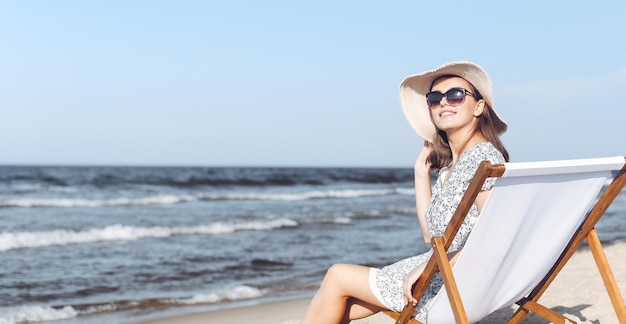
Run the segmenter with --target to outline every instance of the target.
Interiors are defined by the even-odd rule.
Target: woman
[[[424,239],[429,244],[431,237],[441,235],[469,184],[480,162],[486,160],[496,164],[508,161],[508,154],[499,137],[507,130],[507,125],[493,109],[493,98],[490,78],[482,68],[472,62],[452,62],[429,71],[407,77],[402,83],[400,94],[403,111],[414,130],[425,139],[423,147],[417,158],[414,168],[417,215]],[[436,276],[419,302],[412,297],[411,289],[421,274],[431,254],[431,250],[426,253],[405,259],[380,269],[348,264],[336,264],[329,269],[318,292],[312,300],[303,323],[347,323],[351,320],[366,317],[383,310],[401,311],[408,302],[418,306],[413,316],[424,322],[428,305],[443,285],[440,275]],[[450,247],[448,256],[453,265],[466,240],[495,180],[488,178]],[[439,170],[437,180],[432,189],[430,183],[430,171]]]

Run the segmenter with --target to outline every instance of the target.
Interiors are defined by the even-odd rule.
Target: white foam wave
[[[380,196],[396,194],[414,194],[414,189],[394,188],[390,188],[388,189],[353,189],[339,190],[317,191],[312,191],[296,193],[251,193],[215,194],[207,194],[199,196],[201,199],[210,200],[272,200],[293,201],[330,198],[356,198],[372,196]]]
[[[189,195],[182,195],[178,196],[174,195],[156,195],[158,196],[153,196],[134,198],[118,198],[99,200],[58,198],[54,199],[13,199],[0,202],[0,207],[20,207],[24,208],[33,207],[93,207],[116,206],[145,205],[167,205],[197,200],[196,197]]]
[[[78,314],[71,306],[67,306],[61,309],[51,308],[53,307],[37,306],[22,306],[20,307],[10,308],[2,310],[0,318],[0,324],[8,324],[25,323],[49,321],[69,319],[77,316]]]
[[[117,224],[101,228],[90,229],[81,231],[59,230],[36,232],[22,232],[14,233],[5,231],[0,234],[0,252],[14,249],[43,247],[47,246],[103,242],[110,241],[128,241],[149,238],[166,237],[176,235],[208,235],[225,234],[240,231],[255,231],[270,230],[278,228],[298,226],[298,222],[285,218],[265,221],[258,221],[242,223],[227,223],[217,222],[212,224],[189,227],[136,227]]]
[[[91,306],[86,309],[81,311],[76,311],[72,306],[66,306],[63,308],[56,308],[44,306],[23,306],[11,308],[0,309],[0,324],[11,324],[41,322],[70,319],[82,315],[87,315],[118,310],[118,307],[113,304],[107,304]],[[162,302],[169,304],[185,305],[208,304],[257,298],[265,295],[268,291],[245,285],[227,288],[214,292],[206,294],[198,294],[185,298],[162,300]],[[141,304],[138,302],[132,302],[135,306]]]
[[[237,193],[215,194],[179,195],[158,195],[152,196],[131,198],[91,199],[69,198],[51,198],[47,199],[41,198],[9,199],[11,200],[0,201],[0,207],[8,208],[12,207],[25,208],[48,207],[70,208],[75,207],[94,207],[146,205],[168,205],[188,202],[200,200],[259,200],[292,201],[333,198],[346,199],[373,196],[380,196],[396,194],[410,195],[414,194],[414,190],[405,188],[391,188],[387,189],[354,189],[319,191],[312,191],[296,193]]]
[[[88,315],[101,313],[106,312],[111,312],[119,310],[118,306],[113,303],[109,304],[96,305],[90,306],[88,307],[83,310],[80,311],[80,315]],[[128,304],[139,304],[136,302],[132,302]]]
[[[396,191],[396,193],[403,195],[409,195],[411,196],[415,195],[415,189],[413,188],[397,188]]]
[[[170,300],[172,303],[193,304],[197,304],[216,303],[226,301],[233,301],[247,299],[257,298],[264,295],[267,292],[250,286],[243,285],[245,286],[239,286],[229,289],[225,289],[209,294],[198,294],[188,298]]]
[[[334,218],[333,221],[334,224],[349,224],[351,223],[351,219],[347,217],[336,217],[338,218]]]

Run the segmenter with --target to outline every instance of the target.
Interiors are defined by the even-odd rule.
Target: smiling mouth
[[[449,111],[445,111],[441,113],[440,116],[441,117],[451,116],[455,114],[454,112]]]

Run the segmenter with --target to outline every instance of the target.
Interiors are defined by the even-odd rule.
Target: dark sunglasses
[[[466,94],[475,97],[475,95],[469,91],[463,88],[456,87],[450,89],[444,93],[442,93],[439,91],[430,92],[425,95],[426,96],[427,104],[429,108],[436,108],[441,105],[441,101],[445,96],[447,103],[451,106],[457,106],[462,104],[465,100]]]

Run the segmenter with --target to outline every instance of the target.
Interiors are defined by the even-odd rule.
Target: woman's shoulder
[[[478,144],[474,146],[465,152],[465,154],[469,163],[476,164],[486,160],[494,164],[503,163],[506,161],[503,155],[492,143],[487,141]]]

